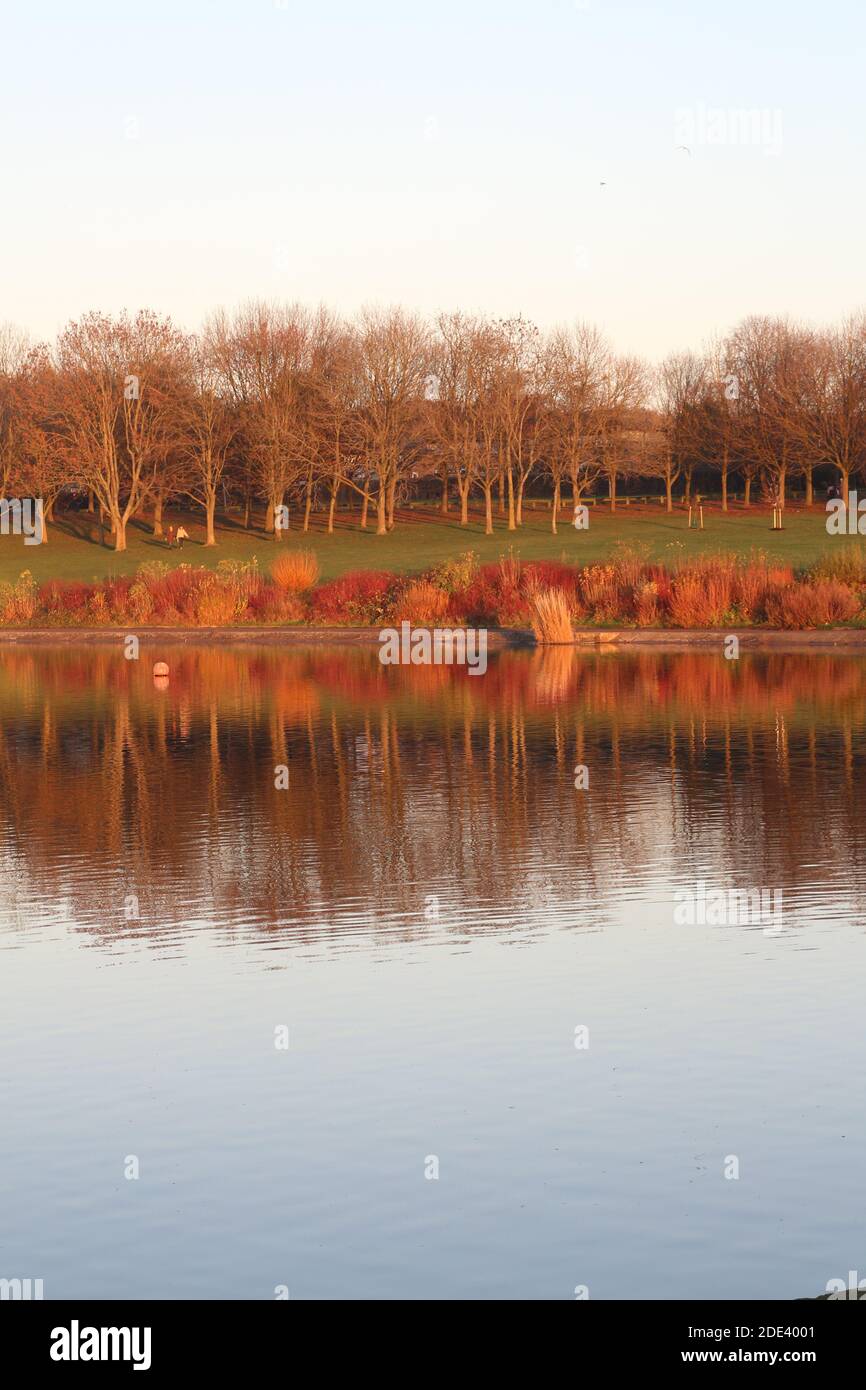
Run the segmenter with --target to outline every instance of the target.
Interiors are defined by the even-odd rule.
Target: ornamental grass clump
[[[567,595],[561,589],[537,589],[530,599],[531,626],[537,641],[541,644],[556,644],[573,643],[574,636]]]
[[[309,592],[316,584],[320,575],[319,563],[315,554],[310,550],[283,551],[270,566],[271,579],[277,587],[289,593],[300,594]]]

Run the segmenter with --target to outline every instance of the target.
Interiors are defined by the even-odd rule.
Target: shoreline
[[[378,641],[382,627],[195,627],[79,627],[0,629],[0,646],[99,645],[120,644],[131,635],[146,645],[283,645],[287,646],[372,645]],[[733,635],[750,651],[850,650],[866,652],[866,628],[789,629],[733,628],[674,629],[648,628],[576,629],[573,643],[550,644],[550,649],[631,647],[664,650],[719,647]],[[489,651],[540,647],[530,629],[487,628]]]

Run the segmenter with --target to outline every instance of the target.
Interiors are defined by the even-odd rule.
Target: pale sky
[[[862,0],[670,0],[639,4],[608,0],[306,0],[47,0],[24,5],[2,0],[0,118],[3,199],[0,316],[46,339],[86,309],[156,308],[192,330],[210,310],[256,297],[322,301],[349,314],[365,303],[400,303],[427,313],[458,307],[504,315],[522,313],[544,326],[584,318],[600,324],[619,349],[651,356],[700,342],[750,312],[785,313],[817,323],[866,306],[863,261],[866,8]]]

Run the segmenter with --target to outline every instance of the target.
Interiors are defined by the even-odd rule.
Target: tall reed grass
[[[538,642],[544,644],[554,644],[573,643],[574,634],[567,597],[563,591],[558,589],[539,589],[533,594],[530,605],[532,629]]]

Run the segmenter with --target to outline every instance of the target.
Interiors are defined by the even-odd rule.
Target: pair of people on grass
[[[189,539],[189,535],[185,528],[181,525],[175,530],[174,525],[169,525],[167,529],[167,543],[169,548],[173,548],[176,540],[178,548],[182,549],[184,541]]]

